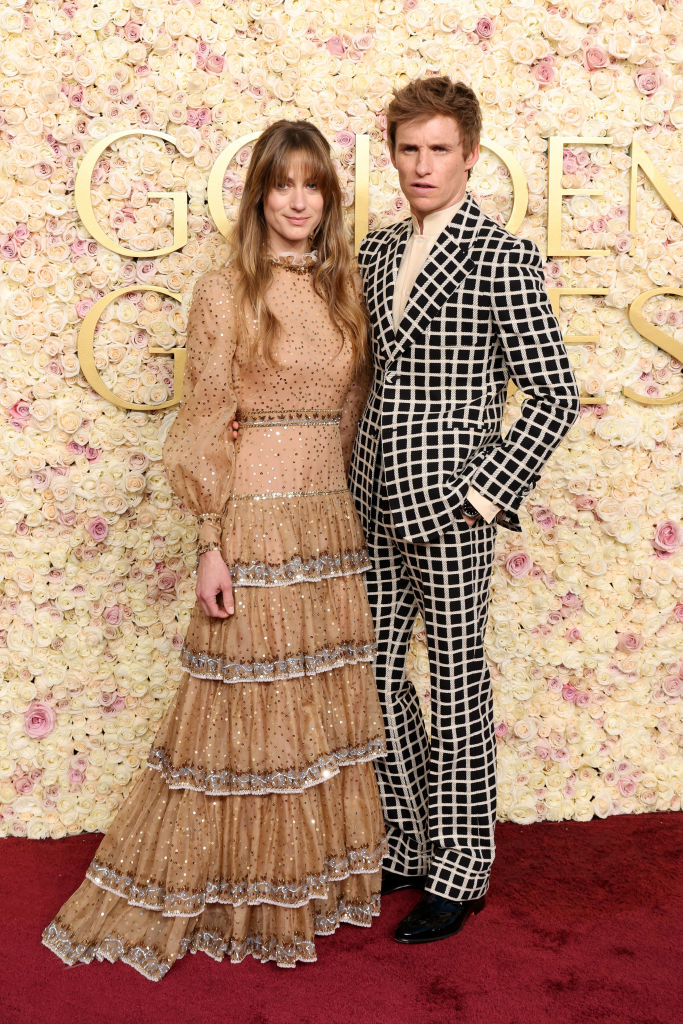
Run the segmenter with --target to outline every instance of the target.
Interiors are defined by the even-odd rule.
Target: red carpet
[[[487,908],[454,939],[417,947],[402,947],[391,940],[392,929],[416,899],[411,892],[386,898],[381,916],[370,931],[344,926],[334,936],[318,940],[319,963],[285,970],[247,960],[241,965],[217,964],[203,955],[187,956],[159,983],[150,983],[124,964],[66,967],[39,944],[41,930],[80,881],[100,837],[87,834],[58,841],[2,840],[1,902],[4,943],[0,981],[0,1024],[265,1024],[595,1024],[674,1024],[683,1019],[680,961],[682,912],[680,866],[683,832],[682,814],[649,814],[578,823],[546,823],[532,826],[500,825],[497,832],[498,854]]]

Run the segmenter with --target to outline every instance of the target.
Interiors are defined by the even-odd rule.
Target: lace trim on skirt
[[[204,892],[175,891],[169,892],[162,886],[150,884],[141,885],[128,875],[123,875],[115,869],[92,861],[85,876],[97,886],[125,899],[130,906],[161,912],[163,917],[194,917],[202,913],[207,904],[227,904],[235,907],[243,905],[255,906],[264,903],[289,908],[303,907],[313,899],[323,899],[327,897],[330,883],[344,880],[352,874],[372,874],[379,870],[387,846],[384,839],[376,849],[350,850],[344,857],[331,857],[325,862],[323,871],[318,875],[311,875],[298,884],[288,885],[284,884],[276,885],[265,880],[251,883],[226,881],[208,882]]]
[[[371,566],[367,549],[333,556],[325,555],[306,561],[297,556],[279,567],[269,566],[261,562],[253,562],[247,565],[234,562],[229,568],[234,586],[273,587],[311,581],[316,581],[365,572]]]
[[[183,647],[180,657],[181,664],[189,673],[197,678],[213,679],[226,683],[256,681],[268,682],[315,675],[349,664],[373,661],[377,646],[375,642],[361,645],[344,644],[332,649],[325,649],[310,655],[302,653],[285,659],[268,662],[240,663],[227,661],[222,657],[205,652],[195,652]]]
[[[342,767],[373,760],[386,754],[386,745],[383,739],[377,737],[361,747],[339,750],[322,756],[314,763],[299,771],[274,772],[266,775],[250,774],[240,774],[227,770],[209,770],[188,765],[175,768],[163,748],[151,749],[147,762],[151,768],[160,771],[169,788],[199,791],[214,796],[241,795],[247,793],[258,795],[290,793],[300,793],[337,775]]]
[[[89,963],[94,959],[111,962],[122,961],[135,969],[149,980],[157,981],[162,979],[171,967],[153,948],[140,946],[126,948],[121,940],[113,938],[105,939],[95,947],[73,942],[68,932],[53,922],[44,931],[42,939],[44,945],[70,966],[78,962]],[[299,938],[289,945],[280,944],[274,939],[266,943],[255,937],[250,937],[241,942],[227,941],[219,934],[205,929],[183,940],[177,960],[189,952],[203,952],[219,962],[226,957],[232,962],[239,963],[249,955],[262,962],[273,961],[280,967],[294,967],[297,962],[316,962],[315,943]],[[372,918],[379,915],[380,897],[376,895],[368,904],[349,904],[340,898],[335,913],[314,915],[315,935],[331,935],[343,922],[363,927],[370,927]]]

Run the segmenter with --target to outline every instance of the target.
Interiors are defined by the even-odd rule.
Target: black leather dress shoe
[[[412,888],[423,890],[426,880],[426,875],[405,875],[397,873],[385,868],[382,868],[381,895],[387,895],[402,890]]]
[[[426,892],[412,911],[399,923],[394,935],[396,941],[409,944],[425,943],[452,936],[458,933],[472,913],[477,914],[485,907],[485,896],[467,902],[457,902]]]

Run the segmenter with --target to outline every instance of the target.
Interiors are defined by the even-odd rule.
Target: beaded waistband
[[[341,422],[342,409],[333,410],[301,409],[299,410],[237,410],[236,417],[242,427],[285,425],[336,425]]]

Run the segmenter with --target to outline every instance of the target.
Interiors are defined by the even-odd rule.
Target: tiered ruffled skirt
[[[333,493],[232,501],[224,531],[235,588],[235,616],[227,620],[207,619],[198,607],[193,612],[182,657],[187,672],[155,738],[147,766],[118,813],[78,889],[43,934],[43,942],[68,964],[96,959],[122,960],[156,981],[186,952],[202,951],[219,960],[241,961],[247,955],[284,966],[316,959],[314,936],[333,933],[342,921],[367,927],[379,910],[380,865],[386,844],[372,760],[384,753],[383,726],[372,671],[374,640],[362,573],[367,564],[362,535],[347,491]]]

